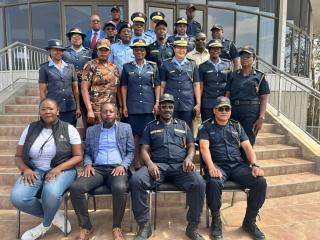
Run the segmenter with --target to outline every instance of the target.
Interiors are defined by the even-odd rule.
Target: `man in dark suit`
[[[129,168],[134,156],[134,147],[132,130],[129,124],[116,121],[118,114],[118,110],[115,104],[110,103],[106,103],[101,106],[101,115],[102,123],[92,126],[87,129],[85,147],[84,168],[80,173],[80,177],[74,182],[70,189],[72,203],[78,219],[80,231],[77,239],[90,239],[93,235],[93,231],[88,212],[88,203],[85,194],[104,184],[111,190],[113,199],[113,236],[114,240],[124,240],[121,228],[121,224],[125,209],[127,196],[128,174]]]
[[[97,40],[106,37],[106,33],[105,32],[101,30],[101,21],[100,17],[96,14],[93,14],[90,19],[90,23],[91,29],[86,32],[86,37],[84,40],[84,47],[87,48],[94,49],[96,45]]]

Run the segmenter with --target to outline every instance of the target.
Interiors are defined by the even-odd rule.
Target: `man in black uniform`
[[[201,24],[198,22],[194,20],[196,8],[194,4],[189,4],[186,8],[186,12],[188,24],[187,33],[188,36],[196,37],[197,33],[201,32]]]
[[[144,130],[140,143],[142,144],[141,151],[141,156],[146,166],[144,166],[133,175],[130,181],[130,186],[132,197],[132,205],[135,218],[139,225],[139,232],[134,240],[143,240],[151,237],[151,232],[149,210],[147,202],[148,195],[147,190],[154,189],[161,184],[169,180],[180,189],[186,192],[189,209],[187,215],[188,225],[186,229],[186,233],[187,237],[193,240],[203,240],[202,236],[198,232],[197,227],[200,222],[200,218],[204,199],[205,184],[199,173],[195,172],[195,166],[192,162],[195,154],[195,149],[193,137],[190,129],[185,121],[173,118],[174,106],[174,99],[172,95],[168,94],[164,94],[160,98],[159,112],[160,118],[149,123]]]
[[[122,20],[121,19],[121,12],[119,7],[115,5],[115,6],[112,7],[111,10],[112,19],[110,20],[113,21],[116,25],[117,33],[117,37],[120,38],[120,29],[126,24],[128,23]]]
[[[234,43],[234,42],[223,37],[223,26],[215,23],[211,29],[212,35],[212,39],[208,44],[212,43],[213,42],[218,39],[219,40],[221,41],[223,46],[221,56],[220,54],[220,58],[225,59],[232,61],[233,65],[233,69],[236,70],[240,68],[240,60],[238,51]]]
[[[219,97],[213,110],[215,115],[215,119],[209,119],[200,126],[198,134],[198,138],[201,154],[206,166],[205,169],[205,177],[207,181],[206,190],[207,204],[210,209],[212,214],[211,235],[212,239],[222,239],[222,225],[220,217],[221,196],[224,183],[229,179],[238,183],[245,188],[250,189],[247,201],[247,207],[245,217],[242,226],[243,230],[251,235],[252,239],[261,240],[265,239],[265,235],[261,232],[255,223],[258,212],[265,200],[267,185],[264,175],[264,171],[257,165],[257,161],[255,153],[245,132],[239,122],[230,119],[231,113],[231,106],[229,98],[225,97]],[[240,147],[243,149],[251,166],[246,163],[241,156]]]

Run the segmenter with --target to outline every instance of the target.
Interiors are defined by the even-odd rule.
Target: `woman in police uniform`
[[[239,54],[240,56],[242,69],[237,70],[232,73],[231,74],[226,86],[226,96],[231,99],[232,109],[232,118],[240,122],[249,138],[251,144],[254,145],[257,133],[261,130],[265,118],[267,101],[267,96],[270,92],[268,82],[266,81],[264,73],[254,68],[253,65],[256,56],[253,48],[246,46],[240,50]]]
[[[123,108],[122,107],[123,116],[128,118],[128,123],[131,125],[135,142],[135,158],[133,164],[135,168],[140,168],[140,150],[139,141],[142,134],[143,130],[147,123],[153,120],[158,108],[160,93],[160,81],[157,64],[153,62],[145,60],[147,44],[145,40],[141,39],[136,39],[130,47],[133,49],[133,53],[135,57],[134,61],[124,64],[120,82]]]
[[[68,64],[62,60],[62,56],[65,49],[63,46],[61,41],[57,39],[50,39],[46,48],[48,51],[50,56],[50,60],[40,66],[39,75],[39,80],[40,100],[47,98],[52,98],[58,103],[60,111],[59,112],[59,118],[64,121],[76,126],[77,120],[81,115],[80,106],[78,84],[75,68],[72,64]]]

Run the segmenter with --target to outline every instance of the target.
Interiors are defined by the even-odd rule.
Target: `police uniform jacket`
[[[253,68],[249,76],[243,76],[241,69],[235,71],[231,73],[226,86],[226,91],[230,91],[230,98],[232,104],[237,100],[242,100],[259,101],[259,96],[261,95],[270,94],[270,91],[268,83],[265,79],[263,72]]]
[[[229,60],[220,60],[216,69],[211,60],[207,61],[199,65],[199,71],[200,81],[203,82],[203,88],[201,100],[201,106],[204,108],[212,108],[216,105],[215,100],[220,96],[224,96],[228,77],[231,72],[231,65]]]
[[[167,82],[165,87],[164,92],[173,95],[175,100],[175,111],[188,111],[193,110],[195,103],[194,96],[193,83],[200,83],[198,67],[196,65],[195,61],[186,58],[184,64],[180,67],[173,61],[173,57],[164,61],[160,69],[160,80]]]
[[[223,46],[220,56],[220,58],[225,59],[227,59],[231,61],[236,58],[239,57],[239,54],[237,49],[234,43],[230,40],[223,38],[222,37],[221,42]],[[214,40],[214,39],[209,41],[208,45],[216,40]]]
[[[192,36],[184,35],[186,36],[181,36],[177,34],[178,35],[173,35],[168,37],[167,40],[168,43],[173,44],[175,40],[176,37],[185,37],[187,40],[187,44],[188,44],[187,48],[187,52],[188,52],[192,51],[195,47],[195,38]]]
[[[147,51],[146,59],[157,63],[159,68],[164,60],[170,58],[174,57],[174,53],[172,45],[167,42],[162,46],[157,43],[157,40],[150,45],[148,46]]]
[[[187,151],[186,144],[192,144],[194,141],[192,133],[185,121],[178,119],[172,119],[172,122],[169,124],[165,124],[160,120],[155,120],[149,123],[145,128],[143,132],[142,136],[140,140],[140,144],[145,144],[150,146],[151,160],[156,163],[165,163],[169,164],[178,163],[182,163],[185,159],[187,155]]]
[[[128,109],[128,114],[136,114],[151,113],[155,104],[154,87],[160,85],[160,81],[158,69],[156,63],[148,61],[146,61],[143,67],[140,72],[134,61],[130,62],[131,63],[124,64],[123,69],[121,76],[120,85],[128,87],[127,103]]]
[[[196,37],[197,33],[201,32],[201,25],[200,23],[196,21],[191,21],[193,22],[188,22],[187,32],[186,32],[188,36],[191,36]]]
[[[199,128],[197,139],[197,141],[204,140],[209,140],[209,147],[212,159],[215,164],[226,164],[226,165],[243,161],[240,150],[240,146],[241,142],[248,140],[248,138],[244,130],[239,122],[233,120],[229,120],[226,126],[222,126],[217,123],[211,119],[209,119],[202,123],[202,124]]]
[[[45,62],[40,66],[39,75],[39,83],[43,83],[47,84],[48,90],[47,98],[53,98],[57,102],[59,106],[60,112],[72,111],[76,109],[76,105],[73,93],[73,87],[72,89],[73,82],[77,80],[76,72],[74,66],[71,64],[67,64],[63,69],[62,73],[54,66],[49,66],[49,62]]]

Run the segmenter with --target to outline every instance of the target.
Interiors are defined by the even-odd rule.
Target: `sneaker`
[[[42,223],[37,226],[27,231],[21,236],[21,240],[35,240],[39,238],[45,234],[50,228],[52,226],[47,227],[43,226],[43,224]]]
[[[67,232],[65,229],[65,216],[58,210],[52,222],[52,224],[56,226],[64,233],[70,233],[71,231],[71,225],[69,221],[67,219]]]

